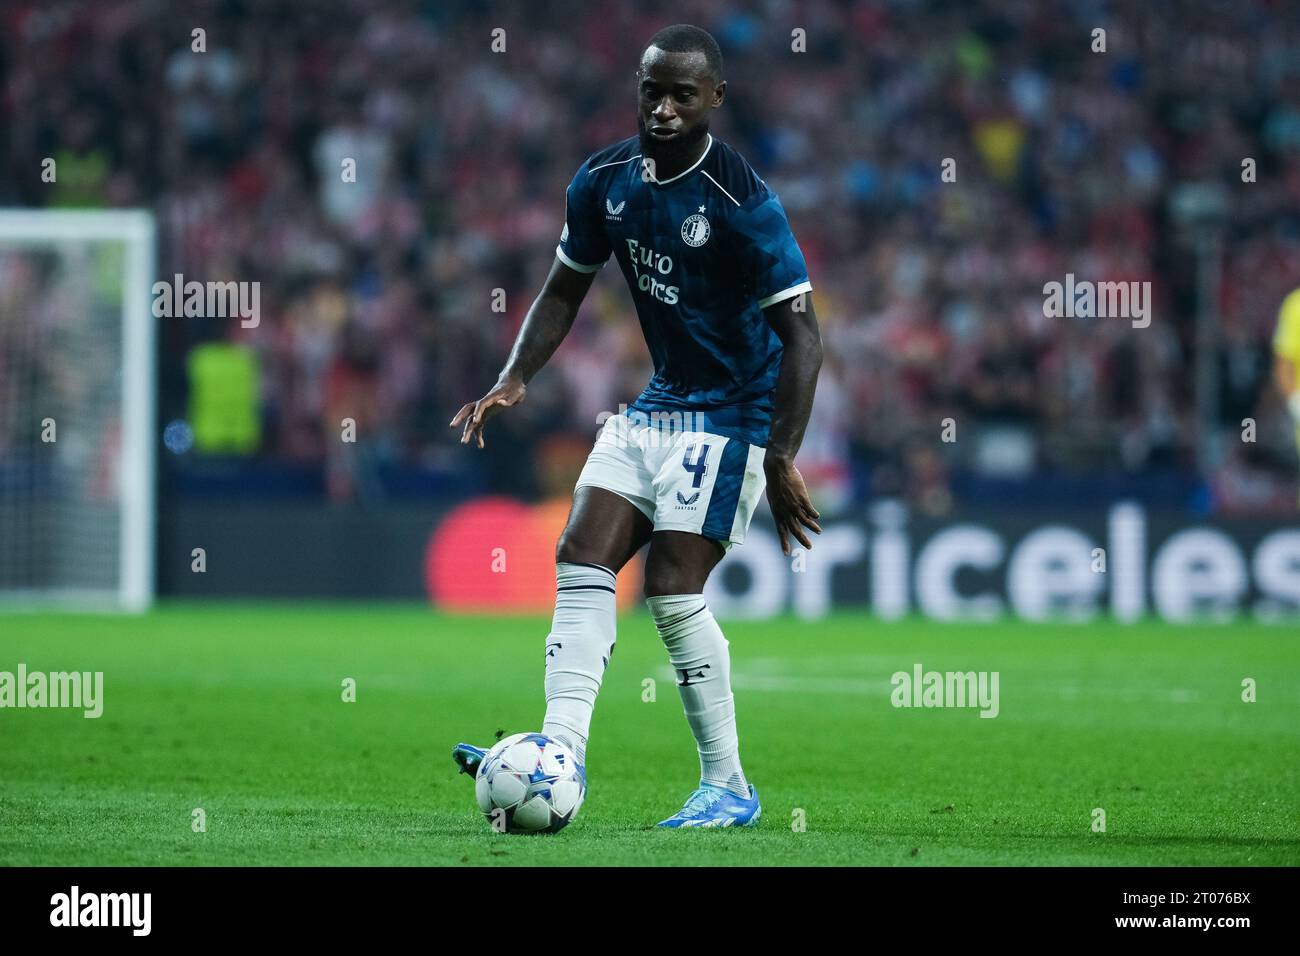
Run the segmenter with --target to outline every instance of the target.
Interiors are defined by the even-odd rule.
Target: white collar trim
[[[687,175],[700,166],[709,153],[713,144],[713,139],[711,134],[706,134],[708,138],[708,143],[699,160],[688,169],[668,179],[664,180],[653,179],[652,182],[658,185],[665,185],[675,181]]]

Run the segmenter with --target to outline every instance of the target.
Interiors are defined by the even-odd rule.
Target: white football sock
[[[541,733],[555,738],[571,749],[579,763],[585,765],[590,722],[605,668],[612,653],[616,634],[615,573],[598,565],[557,562],[557,595],[552,627],[547,639],[544,683],[547,706]]]
[[[687,720],[696,739],[700,758],[702,781],[724,788],[741,797],[749,798],[748,786],[740,763],[733,697],[730,682],[729,645],[700,593],[649,597],[647,602],[674,669]]]

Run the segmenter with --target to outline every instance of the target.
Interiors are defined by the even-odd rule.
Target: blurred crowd
[[[192,386],[187,359],[199,345],[232,342],[256,356],[259,461],[321,465],[336,499],[383,492],[360,471],[467,467],[447,420],[491,385],[554,257],[567,183],[587,154],[635,132],[635,64],[646,38],[671,21],[699,24],[720,41],[729,93],[712,132],[736,147],[779,194],[808,261],[828,356],[800,466],[830,505],[896,494],[933,513],[951,508],[958,476],[1199,473],[1221,508],[1244,510],[1294,496],[1295,448],[1285,411],[1270,385],[1269,342],[1279,302],[1300,278],[1300,6],[1277,2],[885,2],[684,0],[664,7],[606,0],[537,3],[347,0],[214,2],[9,0],[0,10],[0,205],[153,208],[160,224],[160,275],[260,281],[262,320],[255,329],[224,318],[162,320],[162,407],[166,418],[184,418]],[[623,278],[611,267],[599,277],[570,336],[519,407],[488,426],[482,481],[525,496],[567,492],[604,412],[634,399],[651,370]],[[1154,300],[1149,328],[1118,318],[1045,318],[1043,285],[1070,275],[1096,281],[1151,281]],[[1189,182],[1221,189],[1222,216],[1183,215]],[[1198,418],[1198,381],[1213,381],[1212,435]],[[361,449],[340,449],[341,418],[356,420]],[[1215,328],[1198,339],[1197,314],[1208,294]],[[1244,417],[1258,419],[1256,443],[1235,439]],[[57,159],[57,183],[41,182],[41,158]]]

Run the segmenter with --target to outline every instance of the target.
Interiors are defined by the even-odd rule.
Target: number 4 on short
[[[693,474],[692,488],[700,488],[707,471],[707,459],[710,445],[706,443],[699,446],[699,451],[692,463],[691,458],[697,446],[693,443],[687,446],[682,462],[686,471]]]

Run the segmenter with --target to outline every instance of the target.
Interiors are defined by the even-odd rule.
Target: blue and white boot
[[[459,767],[461,772],[469,775],[471,779],[475,778],[479,767],[482,761],[486,756],[488,751],[470,744],[461,742],[453,748],[452,755],[453,759]]]
[[[460,772],[469,775],[472,779],[476,778],[478,769],[489,751],[463,742],[458,744],[453,748],[452,755],[453,759],[460,768]],[[584,765],[578,763],[577,768],[585,792],[587,781]]]
[[[658,823],[658,827],[675,828],[707,828],[757,825],[761,816],[761,808],[756,790],[750,783],[748,799],[739,797],[724,788],[701,782],[700,787],[690,796],[681,810],[673,816]]]

